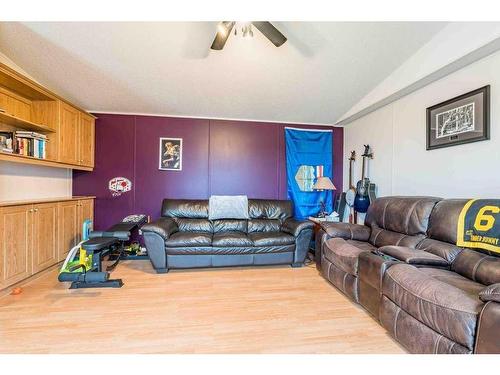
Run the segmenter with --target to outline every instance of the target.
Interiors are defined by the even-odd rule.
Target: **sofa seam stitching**
[[[395,338],[398,339],[397,334],[397,323],[399,316],[400,313],[402,309],[398,306],[396,305],[398,308],[398,312],[397,310],[396,315],[394,320],[393,329]]]
[[[472,273],[472,277],[474,281],[478,281],[476,279],[476,276],[477,270],[481,263],[487,259],[489,257],[483,257],[474,265]]]
[[[443,337],[444,336],[438,333],[438,338],[435,342],[434,349],[434,354],[437,354],[438,347],[440,342]]]

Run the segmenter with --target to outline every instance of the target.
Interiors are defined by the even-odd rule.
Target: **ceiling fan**
[[[253,21],[248,23],[244,23],[241,29],[242,37],[253,36],[252,25],[256,28],[277,47],[278,47],[285,43],[287,39],[282,33],[269,22],[265,21]],[[211,46],[211,49],[216,50],[222,50],[234,27],[235,35],[237,35],[238,31],[235,27],[236,21],[221,21],[217,27],[217,33]]]

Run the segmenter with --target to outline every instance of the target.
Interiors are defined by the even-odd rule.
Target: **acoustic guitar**
[[[353,152],[352,150],[349,159],[348,157],[349,163],[349,187],[347,191],[345,193],[345,198],[346,202],[349,207],[349,223],[353,223],[354,221],[354,207],[353,209],[356,193],[356,189],[354,185],[353,184],[353,180],[352,175],[353,165],[356,157],[356,153],[353,149]]]
[[[370,190],[373,184],[370,184],[370,181],[365,172],[367,165],[367,160],[372,159],[373,155],[370,150],[370,145],[364,145],[364,152],[362,156],[362,175],[361,180],[358,181],[356,187],[356,193],[354,201],[354,208],[356,212],[362,213],[366,213],[370,204]]]

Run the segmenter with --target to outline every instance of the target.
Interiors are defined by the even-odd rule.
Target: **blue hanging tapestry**
[[[325,202],[327,212],[333,211],[332,191],[315,191],[312,188],[318,177],[326,176],[333,180],[333,159],[332,154],[333,134],[331,130],[308,130],[293,128],[285,128],[287,172],[288,198],[293,201],[295,209],[295,217],[300,220],[317,215],[321,207],[321,201]]]

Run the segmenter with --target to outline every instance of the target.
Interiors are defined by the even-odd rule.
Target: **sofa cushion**
[[[248,221],[248,233],[257,232],[279,232],[281,227],[281,223],[279,220],[263,219],[252,219]]]
[[[418,235],[424,235],[426,232],[430,215],[434,206],[441,198],[431,197],[399,197],[384,197],[376,199],[369,207],[365,221],[368,226],[372,227],[378,227],[385,230],[404,234],[411,236]]]
[[[479,313],[484,305],[477,296],[471,296],[470,283],[465,290],[461,288],[461,284],[442,277],[434,278],[435,270],[428,271],[424,268],[418,268],[405,264],[396,264],[388,269],[384,276],[383,283],[383,294],[410,315],[435,331],[471,350],[473,349],[476,324]]]
[[[427,232],[427,237],[437,240],[453,244],[456,244],[457,236],[457,228],[458,218],[462,209],[468,201],[468,199],[446,199],[437,203],[434,208],[431,216],[429,220],[429,226]]]
[[[427,275],[460,289],[468,294],[472,297],[478,297],[480,291],[484,289],[483,285],[468,279],[452,271],[447,270],[443,269],[431,268],[422,268],[419,269]]]
[[[194,247],[211,246],[212,242],[212,233],[204,232],[197,232],[177,232],[171,235],[165,242],[165,246],[170,247]]]
[[[368,242],[361,241],[355,240],[346,240],[347,243],[356,247],[362,250],[370,251],[378,249],[376,247],[372,245]]]
[[[208,200],[175,199],[164,199],[162,205],[161,216],[167,217],[188,218],[203,218],[208,219]]]
[[[252,219],[276,219],[282,221],[286,220],[288,218],[293,216],[293,206],[291,201],[287,200],[275,200],[253,199],[249,199],[248,203],[249,217]]]
[[[216,233],[220,232],[237,231],[241,232],[246,233],[248,228],[247,220],[229,219],[222,219],[220,220],[214,220],[212,224],[213,226],[213,232]]]
[[[248,236],[255,246],[276,246],[291,245],[295,244],[295,237],[285,233],[281,232],[255,232],[253,233],[249,233]]]
[[[324,257],[332,263],[338,268],[351,275],[356,276],[358,269],[358,258],[361,253],[368,251],[349,243],[345,239],[338,238],[331,238],[325,242],[323,251]]]
[[[224,232],[214,233],[212,241],[212,246],[225,247],[253,246],[252,240],[248,238],[247,234],[240,232],[234,231],[232,232]]]
[[[213,228],[212,223],[207,219],[202,219],[180,218],[174,218],[175,222],[177,223],[178,229],[181,232],[199,231],[202,232],[212,232]]]
[[[384,229],[374,225],[371,228],[371,232],[369,240],[370,243],[378,248],[384,246],[402,246],[414,248],[426,237],[422,234],[414,235],[409,235]]]
[[[452,265],[452,270],[470,279],[486,285],[500,283],[500,257],[486,255],[477,251],[469,249],[464,249],[455,259]]]

